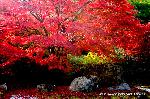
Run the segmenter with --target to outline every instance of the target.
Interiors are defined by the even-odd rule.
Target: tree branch
[[[33,11],[30,11],[30,14],[36,18],[36,19],[42,23],[44,20],[45,19],[41,18],[39,14]]]
[[[77,17],[77,15],[78,15],[82,12],[84,7],[93,1],[94,0],[89,0],[83,4],[78,10],[78,11],[75,12],[75,14],[74,18],[73,15],[71,16],[72,18],[73,16],[72,22],[73,20],[74,22]],[[65,21],[71,19],[70,17],[69,17],[68,17],[63,20]]]
[[[51,0],[52,3],[55,9],[57,15],[59,16],[60,9],[60,5],[56,5],[54,4],[54,0]]]
[[[42,28],[44,31],[46,36],[49,36],[49,34],[45,26],[42,26]]]

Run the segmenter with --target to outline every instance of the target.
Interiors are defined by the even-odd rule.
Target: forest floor
[[[39,91],[35,88],[27,88],[17,89],[13,89],[5,93],[5,95],[0,97],[2,99],[138,99],[136,98],[140,95],[144,95],[144,93],[138,93],[140,92],[139,90],[135,88],[131,88],[131,91],[111,91],[106,88],[102,88],[97,90],[94,92],[87,93],[85,92],[73,92],[68,89],[70,87],[68,86],[57,86],[54,91],[50,92],[37,92]]]

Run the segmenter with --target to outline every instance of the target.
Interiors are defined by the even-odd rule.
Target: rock
[[[8,91],[7,86],[5,82],[4,84],[0,85],[0,90],[7,91],[7,89]]]
[[[89,78],[92,82],[93,86],[92,85],[92,90],[95,90],[99,88],[99,80],[97,76],[90,75],[92,76]]]
[[[54,91],[54,89],[55,85],[49,84],[39,84],[41,85],[37,85],[37,87],[38,91],[43,92],[47,92]]]
[[[108,90],[114,90],[114,88],[112,87],[108,87]]]
[[[88,92],[93,91],[96,87],[97,89],[97,86],[95,82],[96,82],[96,78],[98,78],[96,76],[92,76],[88,79],[87,77],[83,76],[76,78],[72,81],[70,87],[69,85],[69,90],[74,91],[84,91]]]
[[[126,83],[122,83],[119,85],[114,87],[110,87],[107,89],[112,90],[131,90],[130,86]]]
[[[18,94],[16,95],[12,95],[11,94],[10,99],[39,99],[37,97],[33,96],[26,95],[28,96]]]
[[[126,83],[123,83],[119,85],[116,89],[121,90],[131,90],[130,86]]]
[[[70,86],[69,87],[70,90],[74,91],[78,91],[82,90],[85,82],[85,81],[89,80],[84,76],[82,76],[77,78],[76,78],[72,81]]]
[[[4,99],[5,92],[7,91],[7,86],[5,82],[4,84],[0,85],[0,98],[1,99],[1,98]]]
[[[137,86],[136,88],[140,90],[144,91],[148,93],[150,93],[150,88],[146,88],[146,85],[145,87],[143,86]]]

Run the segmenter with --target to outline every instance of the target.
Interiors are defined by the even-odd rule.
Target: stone
[[[89,80],[84,76],[82,76],[77,78],[76,78],[72,81],[70,86],[69,87],[70,90],[74,91],[78,91],[82,90],[85,82],[85,81]]]
[[[30,96],[28,95],[26,96],[18,94],[16,95],[12,95],[11,94],[10,99],[38,99],[38,98],[34,96]]]
[[[131,90],[130,86],[126,83],[123,83],[119,85],[119,87],[118,85],[116,89],[121,90]]]
[[[122,83],[119,85],[114,87],[110,87],[107,89],[112,90],[131,90],[130,86],[126,83]]]
[[[114,88],[112,87],[108,87],[108,90],[114,90]]]
[[[148,88],[145,86],[146,87],[142,86],[137,86],[136,88],[142,91],[144,91],[150,93],[150,88]]]
[[[5,82],[4,84],[0,85],[0,90],[7,91],[7,89],[8,91],[7,86]]]
[[[97,88],[97,86],[95,82],[96,78],[96,76],[91,76],[90,78],[84,77],[86,76],[80,76],[82,77],[75,78],[71,83],[69,87],[69,90],[74,91],[84,91],[88,92],[92,91]]]
[[[37,87],[38,91],[43,92],[49,92],[54,91],[54,89],[55,85],[49,84],[39,84],[41,85],[37,85]]]

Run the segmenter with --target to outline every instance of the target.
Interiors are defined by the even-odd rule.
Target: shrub
[[[129,0],[133,6],[134,6],[137,11],[138,9],[138,12],[136,16],[138,18],[141,20],[141,23],[145,23],[150,22],[150,1],[148,0],[141,0],[143,1],[139,0]]]

